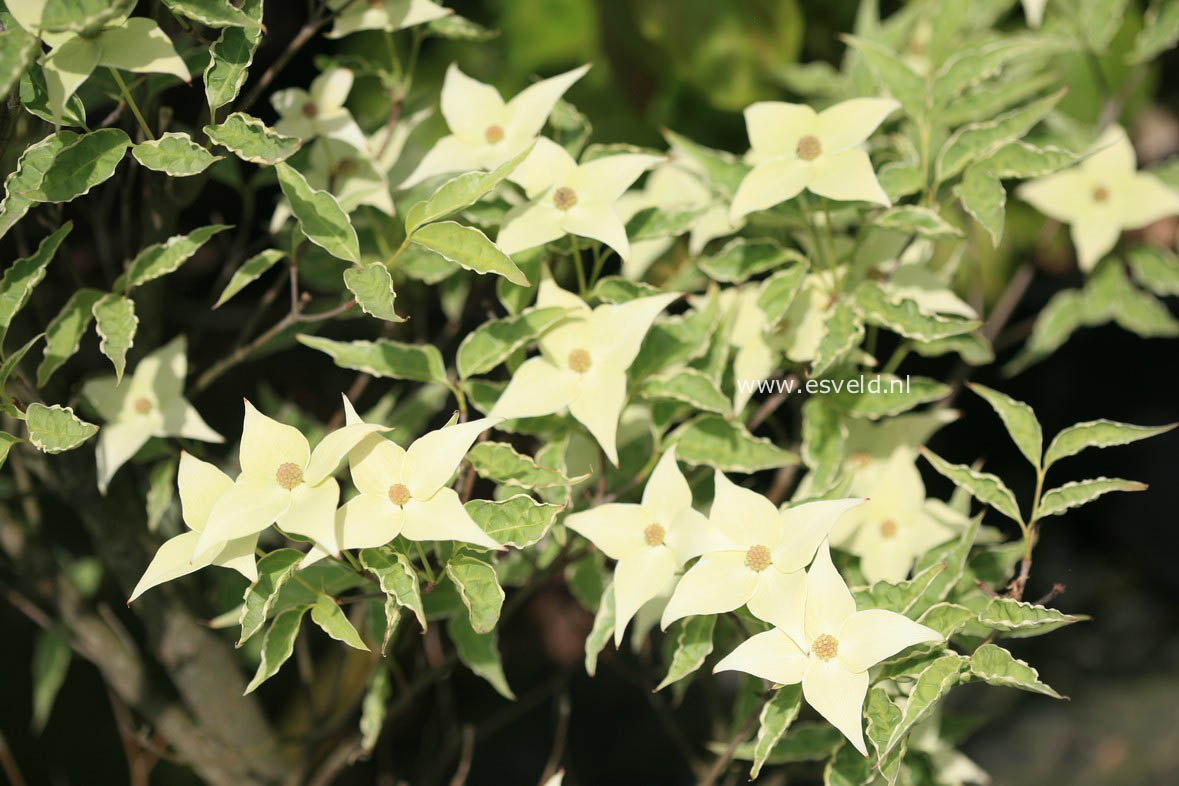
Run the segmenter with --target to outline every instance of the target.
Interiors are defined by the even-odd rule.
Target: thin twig
[[[461,732],[462,744],[459,764],[450,782],[450,786],[464,786],[470,771],[473,758],[475,733],[472,725],[464,724]]]

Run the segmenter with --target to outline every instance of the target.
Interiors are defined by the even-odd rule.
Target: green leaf
[[[537,502],[525,494],[519,494],[498,502],[476,499],[465,503],[464,508],[485,533],[499,543],[521,549],[536,543],[545,535],[554,523],[556,516],[565,506]]]
[[[662,133],[669,146],[699,164],[711,185],[715,186],[723,195],[731,198],[751,168],[726,151],[716,150],[706,147],[668,129],[663,129]]]
[[[24,442],[24,440],[6,432],[0,430],[0,469],[6,464],[7,457],[13,445]]]
[[[100,351],[110,359],[115,369],[117,379],[121,380],[125,369],[127,352],[132,347],[139,320],[135,312],[134,302],[129,298],[113,293],[108,293],[95,303],[92,310],[96,325],[96,330],[100,338]]]
[[[1036,146],[1023,141],[1017,141],[1006,145],[985,160],[972,165],[984,169],[995,177],[1004,178],[1024,178],[1041,177],[1077,162],[1079,157],[1072,152],[1051,146]]]
[[[274,249],[267,249],[245,261],[233,275],[213,307],[214,309],[219,307],[264,273],[280,260],[286,256],[285,252]]]
[[[305,605],[285,610],[276,615],[263,637],[260,660],[256,673],[245,690],[245,694],[251,693],[264,682],[279,671],[281,667],[291,655],[304,616],[308,609]]]
[[[603,303],[616,304],[628,302],[639,298],[657,295],[663,293],[658,287],[642,282],[635,281],[619,276],[604,276],[597,281],[586,300],[597,300]]]
[[[572,479],[556,469],[540,466],[533,458],[520,453],[510,444],[501,442],[485,441],[473,446],[468,452],[466,458],[480,477],[486,478],[498,484],[528,489],[541,489],[567,486],[583,478]],[[519,548],[519,544],[511,543]]]
[[[834,756],[827,762],[823,770],[823,786],[866,786],[873,782],[875,773],[871,761],[854,749],[849,742],[844,742],[836,751]]]
[[[718,298],[710,297],[705,308],[691,311],[684,315],[657,318],[645,337],[639,353],[629,371],[633,379],[641,379],[651,373],[679,366],[705,353],[708,349],[711,336],[721,321]]]
[[[848,428],[837,410],[826,397],[812,396],[802,405],[802,436],[801,459],[810,471],[810,480],[813,488],[820,492],[830,489],[837,481],[847,452]]]
[[[824,334],[811,362],[811,377],[816,378],[821,376],[862,342],[865,332],[864,323],[859,313],[847,301],[840,301],[827,316],[824,322]]]
[[[442,221],[421,227],[411,236],[413,242],[439,254],[446,259],[464,268],[481,274],[494,273],[517,285],[528,286],[529,281],[511,259],[505,254],[481,231],[473,227],[467,227],[452,221]]]
[[[975,613],[967,607],[947,602],[939,602],[930,607],[918,618],[918,622],[934,630],[943,636],[947,640],[961,629],[966,623],[977,619]]]
[[[890,200],[895,202],[902,198],[919,192],[925,188],[925,175],[920,169],[910,164],[899,162],[891,162],[880,167],[877,173],[878,181]]]
[[[329,355],[338,366],[368,373],[377,377],[436,383],[444,385],[449,384],[441,354],[435,346],[428,344],[411,344],[385,339],[374,341],[337,341],[316,336],[301,334],[296,337],[299,342]]]
[[[241,633],[236,646],[240,647],[259,630],[263,627],[283,587],[295,572],[305,555],[296,549],[283,548],[273,551],[259,559],[257,563],[257,580],[248,587],[245,592],[239,618]]]
[[[395,295],[392,278],[388,269],[383,262],[375,261],[368,263],[358,263],[343,272],[343,276],[346,287],[354,296],[358,304],[366,314],[391,322],[402,322],[406,320],[397,314],[394,307]]]
[[[1103,53],[1122,26],[1128,0],[1078,0],[1069,12],[1075,14],[1072,24],[1090,48],[1097,53]]]
[[[1014,495],[1006,485],[995,475],[979,471],[967,466],[947,462],[922,446],[920,452],[938,472],[951,480],[954,484],[968,492],[981,502],[990,506],[999,512],[1017,522],[1023,522]]]
[[[1012,687],[1049,696],[1058,699],[1064,698],[1052,688],[1040,680],[1038,672],[1026,662],[1016,659],[1007,650],[992,643],[986,643],[976,649],[970,657],[969,666],[970,675],[992,685]]]
[[[753,473],[760,470],[777,468],[797,463],[799,459],[791,452],[777,447],[770,440],[754,436],[743,425],[712,414],[703,414],[683,424],[670,436],[669,444],[677,445],[677,457],[687,464],[709,466],[725,472]]]
[[[880,686],[874,686],[868,692],[864,708],[864,714],[867,722],[865,730],[866,736],[879,756],[874,768],[888,786],[895,784],[901,769],[901,764],[906,748],[905,744],[900,745],[887,755],[882,755],[893,732],[902,719],[902,711],[889,697],[885,689]]]
[[[32,704],[31,726],[34,734],[40,735],[48,721],[53,705],[67,674],[72,658],[72,650],[64,638],[52,630],[43,630],[38,633],[31,660]]]
[[[626,234],[631,242],[662,238],[674,238],[688,231],[694,222],[710,208],[706,206],[683,209],[666,209],[651,207],[640,210],[626,222]]]
[[[450,637],[455,646],[459,660],[474,673],[488,682],[501,695],[510,700],[514,700],[515,696],[507,682],[498,648],[498,636],[496,630],[483,634],[474,631],[467,616],[460,614],[454,616],[448,621],[447,630]]]
[[[1051,354],[1066,342],[1071,335],[1086,322],[1084,305],[1085,298],[1082,292],[1075,290],[1064,290],[1054,295],[1040,311],[1031,334],[1020,353],[1002,369],[1007,376],[1012,376]]]
[[[944,601],[966,573],[971,551],[977,536],[982,516],[971,519],[968,525],[955,540],[942,544],[928,552],[919,559],[914,569],[917,577],[922,576],[927,569],[940,565],[945,569],[935,572],[924,591],[921,601],[907,609],[907,614],[912,615],[929,605]]]
[[[864,588],[859,588],[853,592],[858,610],[873,609],[884,609],[907,615],[925,595],[931,585],[948,567],[945,563],[940,561],[926,567],[918,572],[910,579],[894,582],[882,580]]]
[[[717,615],[702,615],[690,617],[680,621],[673,652],[666,676],[655,689],[656,692],[680,680],[699,669],[713,649],[713,636]]]
[[[892,296],[876,283],[872,281],[864,281],[854,291],[854,300],[867,322],[886,328],[903,336],[920,341],[932,341],[972,331],[981,326],[980,321],[926,312],[915,302],[906,298]]]
[[[184,177],[198,174],[223,157],[213,155],[200,145],[194,142],[187,133],[171,132],[163,135],[158,139],[137,144],[132,147],[132,154],[140,164],[149,169],[165,173],[174,177]]]
[[[1158,296],[1179,295],[1179,256],[1169,249],[1155,246],[1138,246],[1129,250],[1127,258],[1133,278],[1144,287]]]
[[[30,403],[25,411],[25,419],[29,434],[28,441],[39,450],[46,453],[55,454],[74,449],[96,434],[99,427],[82,420],[75,415],[72,408],[58,405],[48,406],[38,403]]]
[[[960,128],[949,137],[938,154],[935,168],[937,182],[944,182],[960,172],[971,163],[988,157],[1006,145],[1020,139],[1048,114],[1063,97],[1068,89],[1062,89],[1002,115],[990,121],[970,124]]]
[[[149,474],[148,488],[145,503],[147,518],[147,527],[149,532],[156,532],[162,520],[172,503],[175,496],[176,481],[179,459],[173,457],[156,463]]]
[[[104,182],[113,175],[131,142],[126,133],[119,129],[107,128],[82,135],[60,150],[45,171],[38,187],[28,192],[27,196],[35,201],[55,203],[68,202],[87,193],[94,187]]]
[[[1069,510],[1086,504],[1108,493],[1118,491],[1145,491],[1149,486],[1139,482],[1114,478],[1101,477],[1097,478],[1070,482],[1045,492],[1036,513],[1036,520],[1062,514]]]
[[[425,30],[427,35],[453,40],[473,42],[490,40],[500,35],[500,31],[487,29],[468,19],[457,14],[452,13],[442,17],[432,20],[425,25]]]
[[[689,404],[699,410],[721,414],[726,414],[732,410],[732,403],[721,391],[714,381],[706,374],[694,368],[683,368],[676,371],[664,372],[647,377],[638,389],[638,395],[645,398],[673,400]]]
[[[51,320],[46,329],[46,344],[43,358],[37,369],[37,385],[42,388],[57,370],[71,357],[77,352],[82,337],[93,319],[93,306],[107,294],[95,289],[83,288],[74,291],[59,313]]]
[[[251,15],[236,7],[227,0],[163,0],[164,5],[176,15],[198,22],[209,27],[236,27],[261,29],[261,23]]]
[[[791,264],[764,280],[758,298],[758,305],[766,316],[769,328],[776,327],[788,310],[800,288],[810,266],[808,261],[803,260]]]
[[[0,283],[0,345],[2,345],[12,321],[27,302],[33,289],[43,280],[47,266],[54,257],[62,241],[72,231],[72,222],[66,222],[53,233],[41,241],[36,251],[30,256],[16,260],[6,269]]]
[[[1042,429],[1031,407],[1000,392],[976,383],[968,383],[969,388],[988,402],[999,416],[1012,439],[1021,452],[1035,468],[1040,469],[1043,453],[1043,438]]]
[[[1007,193],[999,178],[987,168],[986,161],[967,167],[959,184],[954,187],[954,194],[961,202],[962,206],[989,234],[993,247],[997,248],[1002,238],[1005,224],[1005,210]]]
[[[115,291],[127,292],[136,287],[153,280],[172,273],[187,261],[213,236],[231,227],[227,225],[215,224],[200,228],[186,235],[176,235],[161,243],[151,245],[143,249],[131,263],[127,271],[115,281]]]
[[[585,654],[584,663],[587,674],[591,677],[595,676],[598,656],[613,636],[615,624],[614,582],[610,582],[603,591],[593,622],[592,627],[585,641]]]
[[[759,715],[759,725],[753,751],[753,761],[750,773],[751,780],[757,778],[768,757],[784,734],[797,717],[800,711],[802,701],[801,684],[785,686],[777,690],[774,694],[763,706]]]
[[[268,127],[259,119],[241,112],[233,112],[221,124],[204,126],[203,130],[212,142],[225,148],[242,160],[265,166],[277,165],[299,150],[303,143],[299,139],[285,136]]]
[[[495,570],[489,563],[470,555],[460,552],[454,555],[446,564],[446,573],[458,590],[459,595],[469,614],[472,630],[478,633],[487,633],[494,629],[501,611],[505,594],[496,577]]]
[[[741,283],[753,276],[779,267],[789,262],[807,264],[806,258],[796,250],[784,248],[775,241],[767,239],[753,240],[742,238],[735,238],[714,255],[699,258],[697,263],[701,271],[715,280],[728,283]]]
[[[459,345],[456,356],[456,365],[460,378],[465,378],[491,370],[506,360],[516,351],[566,317],[570,309],[558,307],[526,309],[518,315],[485,322],[467,335]]]
[[[284,162],[278,162],[275,167],[280,185],[298,222],[300,230],[306,238],[335,257],[354,262],[359,262],[360,256],[357,234],[347,214],[330,193],[312,188],[302,174]]]
[[[378,579],[382,592],[395,601],[398,606],[409,609],[416,617],[423,630],[427,629],[427,622],[422,602],[418,576],[407,556],[389,547],[363,549],[358,556],[365,569],[373,573]]]
[[[937,704],[960,679],[961,672],[968,666],[968,659],[956,654],[950,654],[938,658],[929,664],[919,675],[909,697],[901,718],[894,726],[881,754],[882,758],[896,748],[912,728],[931,714]]]
[[[853,36],[842,36],[843,40],[864,58],[881,83],[896,100],[900,102],[905,112],[920,123],[924,123],[928,110],[929,97],[925,78],[919,75],[896,54],[880,43]]]
[[[1135,40],[1133,49],[1127,58],[1128,62],[1135,64],[1148,62],[1163,52],[1175,47],[1179,40],[1179,5],[1165,0],[1154,0],[1145,15],[1142,27]]]
[[[934,239],[955,238],[965,236],[961,230],[947,221],[931,208],[909,205],[902,205],[891,208],[878,216],[873,221],[874,226],[917,235],[923,237]]]
[[[862,376],[845,379],[835,378],[818,380],[818,392],[827,396],[834,406],[849,416],[874,420],[896,415],[909,410],[921,404],[945,398],[951,391],[950,387],[932,379],[907,375],[903,380],[890,374],[879,374],[869,378]]]
[[[332,638],[364,652],[369,650],[354,627],[338,604],[332,597],[322,593],[317,596],[315,604],[311,609],[311,618],[320,628]]]
[[[5,178],[5,198],[0,204],[0,237],[4,236],[27,212],[36,201],[32,195],[39,190],[44,174],[58,153],[79,136],[72,131],[59,131],[26,148],[19,158],[15,170]]]
[[[412,206],[407,213],[405,223],[407,235],[411,235],[422,226],[446,217],[474,204],[491,191],[513,172],[532,150],[531,145],[491,172],[470,172],[459,175],[445,182],[427,199]]]
[[[1054,43],[1046,36],[1024,34],[1005,37],[983,45],[967,47],[950,56],[935,73],[933,82],[934,104],[942,107],[965,91],[1001,73],[1004,67],[1021,59],[1043,56]]]
[[[1070,615],[1033,603],[1017,601],[1010,598],[997,597],[989,600],[985,607],[977,614],[978,620],[981,624],[1006,636],[1019,638],[1042,635],[1065,626],[1088,619],[1082,615]]]
[[[1044,467],[1047,468],[1060,459],[1074,455],[1090,447],[1100,448],[1123,445],[1165,433],[1173,429],[1178,424],[1169,424],[1161,426],[1141,426],[1102,419],[1075,424],[1060,431],[1050,443],[1044,457]]]
[[[226,27],[210,48],[210,59],[204,73],[205,91],[211,117],[215,117],[217,110],[236,99],[245,81],[261,36],[261,29],[252,27]],[[241,9],[252,20],[262,24],[263,0],[244,0]]]
[[[43,31],[58,32],[66,31],[91,33],[120,17],[130,13],[134,5],[133,0],[45,0],[42,5],[41,23]]]
[[[35,60],[39,50],[37,38],[24,30],[20,26],[13,24],[0,32],[0,100],[7,98],[12,88],[18,84],[23,73]]]

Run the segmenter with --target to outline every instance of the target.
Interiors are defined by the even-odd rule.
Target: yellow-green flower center
[[[588,351],[582,348],[575,348],[569,353],[568,360],[568,364],[570,369],[580,374],[586,373],[592,367],[592,359]]]
[[[761,572],[770,566],[772,562],[770,550],[765,545],[755,545],[748,549],[745,558],[745,565],[752,570],[756,572]]]
[[[405,484],[397,483],[390,486],[388,493],[389,498],[392,503],[398,506],[403,506],[410,500],[410,491]]]
[[[504,137],[504,131],[502,127],[496,124],[492,124],[486,127],[485,132],[486,141],[490,144],[495,144],[501,141]]]
[[[1110,194],[1109,190],[1104,186],[1099,185],[1092,191],[1092,198],[1094,202],[1100,203],[1104,203],[1108,201]]]
[[[653,523],[645,528],[644,533],[644,539],[647,544],[652,547],[662,545],[666,534],[664,529],[659,523]]]
[[[880,534],[886,539],[894,537],[897,533],[898,527],[897,523],[892,519],[888,519],[880,524]]]
[[[309,119],[313,119],[317,117],[318,113],[318,108],[314,103],[309,101],[302,106],[302,114]]]
[[[281,487],[287,490],[291,490],[303,482],[303,469],[295,463],[287,462],[280,465],[276,472],[276,480]]]
[[[553,203],[556,208],[563,211],[567,211],[576,205],[578,201],[577,193],[572,189],[566,186],[563,186],[556,189],[553,195]]]
[[[822,146],[818,138],[813,135],[806,135],[798,140],[796,151],[799,158],[807,161],[811,161],[817,158],[822,152]]]
[[[829,634],[822,634],[813,641],[811,649],[813,655],[825,661],[829,660],[835,657],[838,652],[838,640],[833,636]]]
[[[147,397],[140,397],[134,403],[134,408],[137,413],[142,414],[148,414],[152,409],[152,403]]]

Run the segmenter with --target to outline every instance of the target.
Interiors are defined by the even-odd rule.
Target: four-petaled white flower
[[[537,307],[564,307],[572,310],[567,318],[543,334],[538,342],[542,355],[522,362],[488,416],[510,419],[551,414],[565,408],[590,431],[612,463],[617,465],[616,437],[619,418],[626,399],[627,371],[637,355],[642,341],[655,317],[680,294],[670,293],[636,299],[620,304],[605,304],[592,309],[577,296],[558,287],[545,270],[537,296]]]
[[[330,0],[328,6],[338,12],[333,27],[326,37],[339,38],[363,30],[383,30],[391,32],[424,24],[451,15],[453,11],[428,0]]]
[[[1111,126],[1100,138],[1089,157],[1076,166],[1021,185],[1017,191],[1018,196],[1049,217],[1069,224],[1080,267],[1086,271],[1092,270],[1100,259],[1113,248],[1122,230],[1142,228],[1167,216],[1179,214],[1179,193],[1167,187],[1153,175],[1136,171],[1136,155],[1132,144],[1123,128]]]
[[[732,221],[792,198],[804,189],[834,200],[861,200],[886,206],[891,203],[878,181],[863,143],[900,103],[886,98],[858,98],[839,103],[819,113],[806,105],[781,102],[758,102],[747,107],[744,113],[751,146],[747,159],[754,167],[740,183],[730,208]]]
[[[338,509],[335,520],[335,537],[340,549],[359,549],[384,545],[399,535],[413,541],[461,541],[489,549],[501,549],[501,545],[485,533],[466,511],[458,495],[448,484],[471,445],[481,433],[500,421],[494,418],[483,418],[463,423],[449,425],[421,436],[406,449],[378,434],[367,435],[348,456],[353,483],[360,493]],[[304,562],[304,566],[328,555],[321,546],[312,548]],[[353,427],[364,423],[348,404],[346,426]]]
[[[144,357],[129,377],[120,384],[114,374],[88,380],[83,386],[82,395],[107,422],[100,432],[97,447],[97,477],[99,490],[104,494],[114,473],[151,438],[172,436],[211,442],[224,442],[223,437],[208,426],[193,406],[182,395],[187,366],[185,337],[180,336]]]
[[[236,570],[251,582],[257,579],[256,565],[254,556],[258,533],[223,542],[207,550],[198,559],[193,556],[194,549],[214,504],[232,485],[232,480],[214,465],[200,460],[182,451],[177,479],[183,521],[191,530],[175,536],[161,545],[128,600],[128,605],[150,588],[211,565],[227,567]]]
[[[711,529],[706,518],[693,508],[690,489],[676,462],[673,447],[659,460],[644,490],[641,503],[609,503],[570,515],[564,521],[566,526],[587,538],[617,563],[614,570],[615,644],[620,645],[626,627],[639,608],[652,599],[668,593],[676,572],[685,562],[708,548]]]
[[[336,67],[322,73],[313,80],[309,91],[298,88],[289,88],[275,92],[271,97],[271,102],[280,117],[273,128],[279,133],[306,141],[320,136],[344,142],[360,151],[367,151],[367,139],[346,107],[345,102],[353,84],[353,73],[350,69]]]
[[[595,239],[609,246],[625,260],[631,252],[624,225],[616,210],[616,202],[644,171],[663,160],[658,156],[636,153],[627,153],[605,156],[579,165],[565,149],[550,139],[538,138],[534,149],[509,177],[524,188],[531,202],[508,216],[496,239],[497,245],[508,255],[556,240],[568,234]]]
[[[805,594],[805,569],[841,515],[863,501],[859,499],[819,500],[779,510],[764,496],[736,485],[718,470],[715,474],[715,494],[708,521],[717,532],[716,541],[686,573],[677,585],[662,615],[661,625],[665,629],[674,621],[686,616],[724,613],[746,605],[753,615],[795,635],[801,636],[801,612]]]
[[[832,563],[828,547],[824,541],[805,577],[805,599],[798,624],[793,626],[801,635],[790,635],[781,628],[760,633],[746,640],[716,665],[714,672],[730,670],[741,671],[783,685],[802,683],[804,700],[847,737],[861,754],[867,755],[862,729],[862,708],[869,684],[868,668],[912,645],[942,640],[942,636],[933,630],[892,611],[877,609],[857,611],[852,594]]]
[[[409,187],[431,176],[453,172],[495,168],[527,149],[537,137],[560,97],[590,69],[588,64],[530,85],[506,103],[494,87],[471,78],[452,63],[447,71],[441,93],[441,110],[451,133],[438,141],[403,183],[401,187]]]
[[[219,543],[257,533],[275,522],[286,532],[309,538],[329,553],[338,553],[335,523],[336,508],[339,497],[339,485],[332,476],[342,460],[365,436],[389,429],[383,426],[359,423],[344,426],[326,435],[312,451],[306,438],[296,429],[263,415],[246,399],[245,414],[239,456],[242,471],[231,487],[214,504],[192,555],[196,560]]]

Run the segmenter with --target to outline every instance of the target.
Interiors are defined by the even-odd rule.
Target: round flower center
[[[385,4],[385,0],[368,0],[367,4],[370,8],[377,9],[382,8]]]
[[[390,486],[388,493],[389,498],[392,503],[398,506],[403,506],[410,500],[410,492],[405,484],[397,483]]]
[[[811,161],[817,158],[822,152],[822,146],[818,138],[813,135],[804,135],[798,142],[796,150],[798,157],[807,161]]]
[[[756,572],[761,572],[770,566],[772,561],[771,554],[768,548],[763,545],[756,545],[748,549],[745,558],[745,565],[752,570]]]
[[[883,538],[892,538],[897,534],[898,526],[894,520],[888,519],[883,522],[880,526],[880,532]]]
[[[563,186],[556,189],[553,195],[553,203],[556,208],[563,211],[567,211],[576,205],[578,200],[576,192],[567,186]]]
[[[296,464],[287,462],[280,465],[276,472],[276,480],[281,487],[287,490],[292,490],[298,485],[303,482],[303,469]]]
[[[1101,203],[1108,201],[1110,194],[1109,190],[1104,186],[1097,186],[1092,193],[1092,198],[1094,202]]]
[[[144,397],[140,397],[134,403],[134,410],[140,414],[148,414],[152,409],[152,404],[150,400]]]
[[[568,362],[570,369],[580,374],[586,373],[592,365],[592,360],[590,355],[587,350],[580,348],[576,348],[569,353]]]
[[[664,529],[660,524],[654,523],[645,528],[644,533],[644,539],[647,544],[652,547],[662,545],[666,534]]]
[[[307,102],[302,107],[302,114],[309,119],[313,119],[317,117],[318,113],[318,108],[313,102]]]
[[[834,636],[827,634],[822,634],[813,641],[812,646],[812,654],[824,661],[829,660],[836,656],[838,649],[838,641]]]
[[[503,128],[496,124],[491,124],[485,128],[485,135],[486,141],[490,144],[495,144],[499,142],[503,139],[505,134]]]

